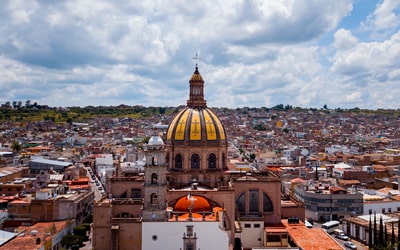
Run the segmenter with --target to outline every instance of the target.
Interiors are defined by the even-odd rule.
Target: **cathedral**
[[[106,195],[94,205],[93,212],[94,219],[92,227],[94,249],[141,249],[145,250],[164,249],[188,250],[209,249],[222,250],[272,246],[287,246],[287,237],[283,231],[268,239],[268,228],[279,227],[281,223],[281,183],[279,178],[267,172],[249,173],[233,170],[227,157],[228,140],[225,128],[218,117],[207,105],[204,95],[204,81],[196,65],[194,72],[189,81],[189,98],[186,105],[171,121],[166,132],[161,134],[155,131],[143,149],[145,160],[144,173],[126,174],[118,166],[115,174],[106,180]]]

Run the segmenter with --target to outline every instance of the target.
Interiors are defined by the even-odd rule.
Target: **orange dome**
[[[210,204],[206,198],[199,196],[189,196],[191,197],[184,196],[177,201],[175,205],[174,210],[178,212],[189,212],[190,208],[191,207],[192,207],[191,211],[195,213],[195,212],[210,211]]]

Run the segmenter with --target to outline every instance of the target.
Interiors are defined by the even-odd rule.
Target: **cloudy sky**
[[[199,70],[205,81],[205,96],[209,107],[271,107],[281,103],[306,108],[310,107],[321,108],[326,105],[330,108],[400,108],[400,0],[214,0],[210,1],[170,0],[115,1],[111,0],[61,0],[57,1],[37,0],[3,0],[0,9],[0,103],[27,100],[56,107],[114,105],[172,106],[185,105],[188,98],[188,82],[194,70],[195,64],[193,57],[198,53],[201,58],[198,62]]]

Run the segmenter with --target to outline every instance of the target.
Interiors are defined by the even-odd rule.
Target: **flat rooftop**
[[[328,249],[333,250],[340,250],[345,249],[341,245],[331,238],[331,236],[325,232],[320,228],[307,228],[302,222],[294,224],[289,224],[287,219],[281,221],[285,226],[287,230],[289,235],[295,244],[301,249],[305,249],[324,250]]]

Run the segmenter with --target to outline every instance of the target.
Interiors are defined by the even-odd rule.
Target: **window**
[[[157,174],[156,173],[152,173],[151,178],[151,184],[157,184]]]
[[[238,197],[236,201],[236,204],[237,208],[241,214],[245,213],[245,193],[241,193]]]
[[[260,228],[260,224],[256,223],[258,224],[254,224],[254,228]]]
[[[157,166],[158,164],[158,160],[156,156],[153,156],[152,159],[152,164],[153,166]]]
[[[246,228],[251,228],[251,224],[247,224],[247,223],[243,226]]]
[[[266,212],[272,212],[273,210],[273,205],[269,197],[266,193],[263,193],[263,211]]]
[[[280,235],[273,234],[269,234],[268,236],[267,234],[267,242],[280,242],[281,240],[281,239]]]
[[[392,212],[390,207],[389,209],[388,207],[388,213],[391,213]]]
[[[178,154],[175,156],[175,168],[181,169],[182,167],[182,155]]]
[[[141,198],[141,189],[132,189],[131,192],[131,198]]]
[[[216,168],[216,155],[214,154],[210,154],[208,160],[208,168]]]
[[[249,201],[249,212],[252,213],[258,212],[259,199],[258,196],[258,190],[250,190],[249,193],[250,198]]]
[[[382,213],[385,213],[386,210],[384,209],[386,208],[382,208]]]
[[[158,202],[158,197],[156,193],[152,193],[151,196],[151,204],[156,205]]]
[[[193,154],[191,158],[191,168],[194,169],[200,169],[200,159],[199,155],[195,154]]]

